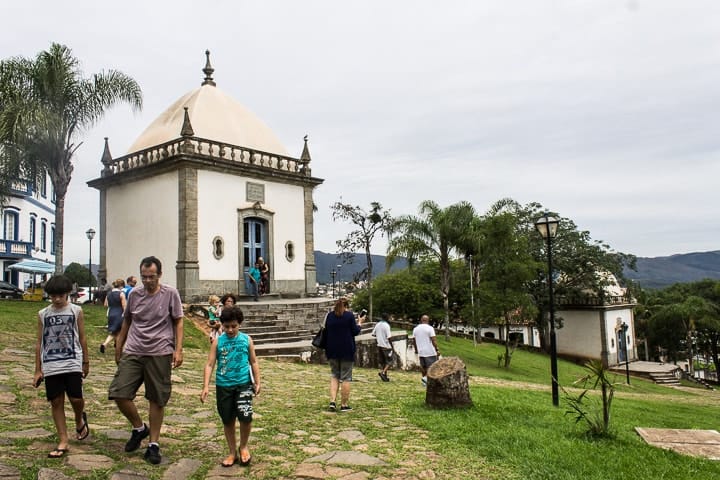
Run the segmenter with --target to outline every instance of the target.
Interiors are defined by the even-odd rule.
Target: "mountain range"
[[[708,252],[696,252],[684,254],[679,254],[663,257],[637,257],[637,271],[626,269],[624,273],[627,277],[635,281],[644,288],[663,288],[676,283],[684,283],[707,279],[720,279],[720,251],[712,251]]]
[[[626,277],[635,281],[644,288],[654,289],[666,287],[676,283],[684,283],[696,281],[708,278],[713,279],[720,279],[720,250],[707,252],[698,252],[660,257],[637,257],[637,271],[626,269],[624,273]],[[338,254],[315,251],[315,256],[317,271],[317,282],[322,283],[332,283],[332,270],[336,270],[336,281],[348,281],[365,268],[365,254],[357,254],[353,263],[344,265],[341,258]],[[380,255],[372,255],[374,272],[379,275],[385,272],[385,257]],[[398,259],[391,268],[391,272],[407,267],[407,262],[403,259]]]

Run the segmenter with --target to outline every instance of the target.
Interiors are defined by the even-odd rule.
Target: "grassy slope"
[[[567,408],[561,394],[561,408],[554,408],[548,391],[520,390],[485,385],[472,388],[473,408],[459,411],[434,411],[418,401],[406,403],[404,410],[421,427],[428,429],[435,441],[443,445],[451,463],[473,458],[484,458],[505,471],[512,471],[515,478],[532,479],[627,479],[643,478],[666,479],[720,478],[720,465],[716,462],[677,454],[648,446],[634,431],[634,427],[716,429],[720,407],[717,394],[701,390],[681,391],[656,385],[646,380],[631,378],[631,386],[625,385],[625,376],[620,374],[613,406],[611,422],[614,438],[594,440],[585,437],[583,424],[575,425],[572,416],[566,415]],[[514,354],[510,370],[497,366],[497,355],[503,351],[501,346],[486,343],[473,348],[472,342],[452,338],[448,343],[441,335],[439,345],[443,354],[461,356],[471,375],[531,383],[549,383],[549,360],[547,356],[520,351]],[[581,367],[561,360],[559,364],[560,386],[568,387],[586,372]]]
[[[612,423],[615,439],[590,441],[565,413],[565,407],[552,408],[549,390],[549,362],[547,356],[517,351],[509,370],[497,366],[497,357],[502,348],[486,343],[474,348],[470,342],[454,338],[448,343],[440,336],[440,346],[445,355],[458,355],[464,360],[473,379],[472,395],[475,405],[471,409],[435,411],[425,407],[421,392],[417,392],[418,375],[393,372],[393,384],[381,384],[371,370],[360,369],[352,396],[361,408],[354,413],[361,422],[365,410],[400,415],[428,433],[427,446],[440,454],[433,461],[437,478],[598,479],[652,478],[665,479],[720,478],[720,466],[717,462],[680,455],[648,446],[634,432],[633,427],[716,429],[720,411],[719,394],[700,390],[680,391],[634,379],[631,387],[620,385],[614,402]],[[268,457],[280,445],[273,445],[273,435],[301,430],[319,429],[317,413],[325,403],[324,395],[317,396],[317,388],[324,389],[326,367],[276,364],[267,361],[267,395],[261,399],[267,406],[263,420],[265,431],[258,431],[257,450],[260,457]],[[0,301],[0,348],[34,343],[36,314],[42,303]],[[363,422],[363,431],[368,437],[383,436],[396,446],[396,458],[385,458],[397,466],[408,461],[402,449],[408,432],[401,428],[387,428],[371,420]],[[104,337],[104,308],[90,306],[84,308],[91,353]],[[297,399],[281,399],[272,393],[273,374],[279,382],[288,375],[304,379],[294,389],[310,389],[299,393]],[[187,323],[185,349],[200,354],[208,348],[204,335]],[[568,386],[585,372],[580,366],[559,361],[560,385]],[[207,448],[203,438],[195,435],[177,446],[178,454],[192,455],[193,448]],[[307,454],[292,447],[283,447],[283,459],[300,462]],[[330,432],[347,427],[341,416],[322,418]],[[507,384],[493,385],[483,379],[508,380]],[[277,473],[287,475],[291,468],[280,464]],[[198,362],[186,368],[199,372],[202,364]],[[541,386],[540,391],[515,382]],[[382,394],[388,387],[392,388],[393,395]],[[270,402],[285,402],[284,408],[276,405]],[[390,471],[377,471],[386,477]]]

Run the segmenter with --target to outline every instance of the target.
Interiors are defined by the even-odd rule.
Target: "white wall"
[[[162,283],[176,285],[176,266],[178,247],[178,181],[177,172],[170,172],[139,181],[112,187],[107,190],[107,210],[106,255],[107,277],[109,281],[116,278],[125,278],[130,275],[139,275],[139,264],[141,259],[147,256],[154,255],[162,261],[163,267]],[[152,218],[143,212],[152,210]]]
[[[237,280],[239,273],[239,264],[242,246],[238,230],[238,210],[252,208],[253,202],[246,202],[246,187],[247,179],[219,172],[200,170],[198,174],[198,244],[199,278],[203,280]],[[266,259],[272,266],[272,277],[276,280],[304,280],[304,241],[305,235],[303,187],[286,185],[268,181],[260,181],[252,179],[252,183],[262,183],[265,187],[265,202],[262,208],[274,213],[273,222],[274,242],[271,257]],[[218,259],[214,258],[212,241],[217,236],[222,237],[225,249],[224,258]],[[295,260],[291,263],[285,259],[285,244],[288,240],[295,244]]]
[[[601,352],[601,329],[602,313],[594,310],[578,310],[574,311],[560,311],[556,313],[556,317],[562,317],[563,321],[563,328],[556,328],[557,347],[558,353],[596,358],[600,358]]]

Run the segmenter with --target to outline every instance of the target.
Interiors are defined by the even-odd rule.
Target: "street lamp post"
[[[474,346],[478,345],[477,344],[477,326],[475,325],[474,308],[474,303],[473,280],[473,264],[472,262],[473,258],[472,254],[468,255],[470,271],[470,288],[471,310],[471,320],[473,331],[473,338]]]
[[[627,343],[627,332],[629,327],[627,323],[624,322],[620,325],[623,333],[623,341],[625,361],[626,371],[626,381],[628,385],[630,385],[629,364],[628,352]]]
[[[92,275],[92,271],[91,267],[92,263],[92,241],[96,233],[94,229],[91,228],[86,231],[86,235],[89,241],[89,257],[88,264],[89,278],[88,282],[89,294],[89,300],[92,304],[93,299],[92,294],[92,281],[91,283]]]
[[[559,401],[557,363],[557,351],[555,325],[554,305],[552,271],[553,273],[552,258],[552,240],[555,236],[557,232],[559,221],[546,213],[535,222],[535,226],[538,231],[545,240],[547,245],[548,267],[549,312],[550,328],[551,366],[552,386],[552,400],[555,407],[559,406]]]
[[[335,299],[335,284],[336,270],[334,269],[333,268],[331,272],[332,280],[332,298]]]
[[[338,297],[342,296],[342,280],[341,271],[342,265],[338,265],[336,266],[337,270],[337,282],[338,286],[337,290],[338,294]]]

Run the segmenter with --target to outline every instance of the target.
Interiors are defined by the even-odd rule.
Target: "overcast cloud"
[[[303,135],[309,134],[313,175],[326,180],[316,191],[315,248],[331,253],[351,226],[331,222],[329,205],[338,200],[366,206],[376,200],[396,214],[416,214],[419,203],[429,198],[444,206],[466,199],[481,213],[497,200],[508,196],[522,203],[537,202],[567,218],[617,250],[643,257],[720,249],[719,126],[720,96],[720,3],[716,1],[624,0],[495,0],[462,2],[388,1],[341,2],[335,1],[186,1],[65,2],[28,0],[1,4],[0,57],[34,56],[55,41],[71,47],[87,74],[114,67],[136,78],[144,91],[145,107],[139,115],[119,106],[87,133],[74,161],[76,166],[66,205],[65,261],[87,262],[86,228],[98,228],[98,192],[85,184],[100,174],[103,137],[109,137],[112,155],[122,156],[143,130],[176,99],[201,84],[205,48],[210,50],[217,86],[250,109],[272,128],[293,156],[301,155]],[[382,241],[374,250],[384,253]]]

